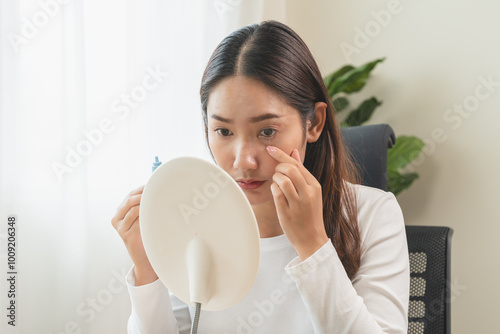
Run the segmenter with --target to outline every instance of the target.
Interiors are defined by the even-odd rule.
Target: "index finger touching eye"
[[[267,146],[267,150],[271,156],[281,163],[288,163],[296,166],[308,184],[313,184],[318,182],[315,177],[311,174],[301,161],[300,155],[297,149],[294,149],[290,155],[288,155],[283,151],[273,146]]]
[[[286,154],[285,152],[278,148],[274,146],[267,146],[267,150],[270,155],[276,160],[279,162],[297,164],[297,161],[301,166],[302,164],[298,160],[290,155]],[[291,152],[293,153],[295,150]],[[298,153],[296,153],[297,155],[298,157]],[[300,156],[299,159],[300,161]]]

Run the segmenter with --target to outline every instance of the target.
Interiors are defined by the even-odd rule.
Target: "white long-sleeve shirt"
[[[358,221],[361,237],[361,264],[353,280],[349,279],[330,240],[304,262],[300,261],[295,250],[284,235],[261,239],[261,259],[256,281],[244,299],[230,309],[214,312],[202,310],[197,333],[223,334],[278,333],[296,334],[315,333],[357,333],[361,334],[382,333],[407,333],[408,320],[407,315],[409,299],[409,258],[403,217],[400,207],[392,193],[355,184],[358,210]],[[128,324],[128,334],[189,333],[193,309],[169,294],[168,290],[159,280],[143,286],[134,286],[135,281],[132,269],[126,278],[132,304],[132,311]]]

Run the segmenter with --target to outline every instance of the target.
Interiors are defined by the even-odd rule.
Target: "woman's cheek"
[[[220,166],[223,161],[220,159],[224,156],[224,152],[222,152],[223,148],[223,146],[216,138],[210,137],[209,138],[208,142],[209,144],[209,148],[217,164]]]

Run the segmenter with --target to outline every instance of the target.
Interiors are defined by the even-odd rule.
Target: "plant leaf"
[[[345,109],[349,104],[349,100],[345,97],[339,97],[335,99],[332,102],[336,113],[338,113]]]
[[[361,90],[364,86],[368,77],[377,64],[385,60],[385,58],[381,58],[352,69],[345,73],[336,79],[332,81],[328,87],[329,95],[333,96],[338,93],[343,92],[349,94]]]
[[[333,94],[330,93],[330,87],[333,83],[335,81],[340,77],[355,68],[351,65],[346,65],[324,78],[324,81],[325,85],[329,92],[329,96],[333,98]]]
[[[395,145],[390,149],[388,150],[387,163],[388,171],[399,172],[399,170],[418,157],[422,150],[425,145],[423,141],[417,137],[411,136],[398,136]]]
[[[392,192],[394,195],[398,195],[401,192],[406,189],[419,177],[418,174],[414,173],[401,174],[398,172],[388,171],[388,191]]]
[[[357,108],[350,112],[346,119],[342,122],[342,126],[346,126],[347,127],[352,126],[356,126],[360,125],[370,119],[375,109],[383,103],[374,97],[371,97],[360,104]]]

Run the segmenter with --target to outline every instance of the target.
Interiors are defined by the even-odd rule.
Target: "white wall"
[[[447,225],[454,229],[452,245],[452,333],[490,333],[496,327],[500,296],[500,267],[498,259],[500,252],[500,219],[496,209],[500,207],[500,181],[498,175],[500,163],[498,126],[500,122],[500,1],[485,1],[445,0],[437,2],[427,0],[411,1],[378,0],[369,2],[351,1],[292,1],[288,2],[286,22],[302,36],[311,49],[325,75],[348,62],[359,65],[379,57],[387,57],[386,61],[377,67],[367,86],[361,93],[362,97],[376,96],[385,101],[369,123],[389,123],[398,135],[415,135],[427,141],[427,152],[420,157],[416,170],[421,176],[411,188],[398,196],[408,225]],[[379,12],[390,8],[393,12],[384,27],[375,20],[372,11]],[[364,31],[367,27],[373,29],[369,41],[355,40],[355,28]],[[341,50],[342,42],[358,48],[358,52],[349,55]],[[484,79],[494,81],[490,92],[480,81]],[[462,114],[452,111],[453,105],[464,105]],[[433,131],[443,131],[438,141],[432,138]]]

